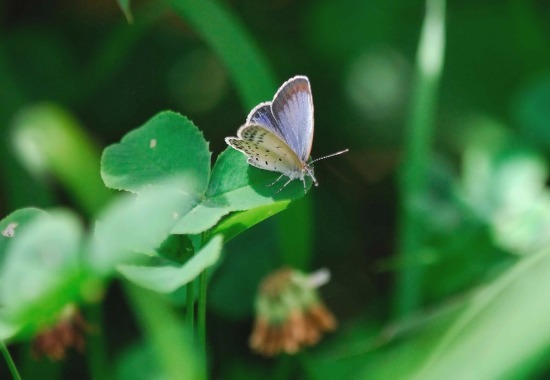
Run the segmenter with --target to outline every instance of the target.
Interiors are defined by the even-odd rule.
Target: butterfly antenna
[[[347,149],[334,153],[318,158],[311,161],[310,164],[324,159],[328,158],[345,153],[349,151],[349,149]]]
[[[314,175],[313,169],[308,166],[307,165],[306,169],[313,182],[314,185],[317,186],[318,186],[318,183]],[[304,181],[304,191],[305,189],[305,179]]]

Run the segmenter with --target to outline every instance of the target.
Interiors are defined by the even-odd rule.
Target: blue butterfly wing
[[[270,131],[274,133],[285,142],[285,139],[283,133],[279,125],[272,112],[271,107],[271,102],[263,102],[254,108],[249,114],[246,121],[246,125],[252,124],[260,125]]]
[[[313,103],[311,89],[308,78],[304,76],[296,76],[284,83],[277,92],[271,104],[271,114],[263,117],[268,121],[274,124],[272,128],[276,128],[283,139],[302,161],[305,162],[309,159],[311,151],[314,130],[313,109]]]

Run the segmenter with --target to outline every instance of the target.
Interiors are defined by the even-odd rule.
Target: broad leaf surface
[[[162,293],[170,293],[183,286],[194,279],[207,268],[216,263],[219,258],[222,246],[223,238],[219,235],[213,238],[198,252],[189,260],[181,266],[163,266],[151,267],[131,265],[121,265],[117,268],[127,279],[145,288]]]
[[[36,216],[28,223],[19,228],[6,252],[4,263],[0,271],[0,302],[2,306],[2,316],[8,320],[15,320],[23,325],[33,323],[38,324],[40,320],[51,318],[68,302],[74,299],[79,291],[78,282],[74,280],[80,273],[80,257],[82,237],[82,227],[75,215],[65,211],[55,211],[50,214],[44,214]]]
[[[30,222],[35,218],[42,215],[46,215],[45,211],[35,208],[23,208],[13,212],[0,221],[0,266],[3,261],[9,243],[18,235],[18,231],[26,224]]]
[[[165,111],[158,114],[149,120],[142,126],[130,132],[122,138],[121,142],[106,148],[102,156],[101,169],[102,178],[107,186],[114,189],[123,190],[139,193],[145,186],[158,183],[170,177],[175,188],[197,197],[205,192],[207,188],[210,169],[210,152],[201,132],[186,118],[174,112]]]
[[[173,185],[169,183],[165,186],[151,186],[142,190],[138,196],[128,195],[112,204],[99,218],[94,235],[90,243],[90,254],[89,259],[92,266],[100,273],[107,273],[113,270],[117,264],[130,258],[136,253],[156,255],[155,249],[159,248],[167,237],[180,216],[189,211],[194,206],[194,201],[185,193],[173,189]]]
[[[227,148],[218,158],[214,167],[206,196],[190,213],[183,217],[175,227],[172,233],[180,233],[185,234],[201,232],[212,227],[225,215],[233,211],[251,210],[257,207],[264,206],[280,201],[286,201],[298,198],[304,195],[303,184],[296,179],[280,192],[276,194],[285,182],[284,178],[275,185],[268,187],[280,174],[251,167],[248,163],[245,156],[231,148]],[[308,189],[312,183],[308,181]],[[276,205],[275,209],[281,207]]]

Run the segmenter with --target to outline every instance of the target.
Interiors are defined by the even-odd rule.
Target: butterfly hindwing
[[[261,169],[279,172],[288,176],[301,170],[301,163],[299,159],[289,146],[274,133],[260,125],[244,125],[237,131],[237,138],[232,137],[226,138],[226,142],[234,148],[244,153],[248,158],[248,163]]]

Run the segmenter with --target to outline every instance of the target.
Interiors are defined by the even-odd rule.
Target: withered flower
[[[249,342],[251,349],[265,356],[274,356],[281,353],[294,354],[304,347],[315,345],[321,338],[323,334],[336,328],[336,321],[334,316],[324,305],[318,296],[316,288],[328,281],[328,271],[324,270],[308,275],[289,267],[284,267],[269,275],[261,282],[256,299],[256,319],[253,331]]]
[[[90,330],[89,326],[84,319],[75,305],[67,305],[63,310],[57,323],[39,332],[34,338],[32,344],[32,353],[35,358],[46,356],[51,360],[58,361],[64,359],[66,352],[69,348],[74,348],[83,354],[85,347],[85,333]]]

